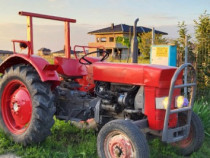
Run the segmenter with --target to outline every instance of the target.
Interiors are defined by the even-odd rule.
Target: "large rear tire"
[[[40,80],[40,78],[35,69],[28,65],[16,65],[11,67],[6,70],[0,82],[0,96],[1,100],[0,105],[0,125],[3,130],[7,134],[12,137],[15,142],[20,143],[24,145],[41,142],[50,134],[50,129],[54,123],[53,116],[55,112],[54,99],[54,95],[52,94],[50,84],[45,83]]]
[[[172,145],[176,146],[179,150],[179,153],[182,155],[187,156],[193,153],[194,152],[198,151],[202,145],[204,140],[204,130],[202,122],[199,117],[193,111],[192,114],[190,130],[188,137],[185,139],[172,144]],[[186,123],[186,114],[184,113],[180,113],[178,117],[179,117],[179,124],[181,125]]]
[[[97,140],[97,148],[98,154],[100,158],[148,158],[149,156],[149,148],[147,142],[147,141],[144,135],[137,126],[134,125],[134,124],[127,120],[115,120],[110,122],[103,126],[98,135]]]

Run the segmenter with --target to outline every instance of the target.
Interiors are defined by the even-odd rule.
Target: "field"
[[[55,120],[55,123],[52,129],[52,134],[42,143],[25,147],[21,145],[17,144],[12,141],[0,130],[0,154],[13,153],[23,158],[97,158],[96,144],[97,134],[95,131],[89,131],[81,130],[63,121]],[[210,157],[210,137],[208,136],[210,129],[209,122],[208,118],[210,113],[209,106],[203,106],[205,103],[202,101],[195,103],[195,110],[203,120],[206,132],[206,135],[204,143],[202,147],[199,151],[192,154],[189,158],[206,158]],[[177,150],[173,147],[169,145],[164,144],[158,139],[154,139],[149,141],[151,158],[181,158],[181,156],[177,154]]]
[[[97,136],[97,132],[91,130],[89,131],[81,130],[75,127],[68,122],[60,121],[55,119],[55,123],[51,131],[52,133],[43,143],[37,144],[25,147],[19,144],[15,143],[11,140],[0,130],[0,154],[14,153],[22,158],[97,158],[96,142]],[[206,158],[210,157],[210,123],[209,118],[210,114],[209,103],[203,100],[199,100],[201,101],[197,101],[194,108],[196,113],[200,116],[204,124],[205,130],[206,135],[204,143],[202,147],[199,151],[192,154],[189,158]],[[177,149],[170,145],[163,144],[159,139],[154,139],[149,141],[150,151],[150,158],[172,158],[183,157],[177,154]],[[46,59],[52,63],[54,61],[50,58]],[[148,59],[140,62],[144,63],[148,63]],[[125,60],[120,62],[126,62]]]

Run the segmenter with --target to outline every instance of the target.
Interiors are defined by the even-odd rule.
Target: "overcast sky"
[[[120,23],[132,25],[137,16],[140,19],[138,25],[148,27],[154,27],[162,31],[169,33],[169,38],[175,38],[178,36],[177,31],[177,23],[180,21],[185,21],[188,26],[189,33],[193,34],[194,19],[198,19],[199,15],[203,13],[206,9],[209,14],[210,4],[210,0],[0,0],[0,50],[12,50],[11,39],[21,39],[26,40],[26,18],[18,15],[18,11],[26,11],[71,18],[77,19],[77,24],[72,24],[71,35],[71,44],[73,45],[77,44],[84,45],[95,39],[91,35],[87,35],[87,32],[109,26],[111,23],[120,24]],[[35,19],[34,22],[35,26],[34,31],[35,51],[41,47],[46,47],[55,51],[63,48],[64,36],[62,23],[48,20],[41,20]]]

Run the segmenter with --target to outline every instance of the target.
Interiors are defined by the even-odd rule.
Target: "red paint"
[[[26,16],[27,16],[27,31],[28,29],[27,34],[28,40],[30,43],[31,48],[29,54],[28,54],[29,56],[33,54],[34,50],[33,49],[33,17],[38,18],[48,19],[52,20],[63,21],[65,24],[65,54],[67,58],[70,58],[70,52],[71,48],[70,43],[70,30],[69,23],[76,23],[76,20],[74,19],[65,18],[61,17],[46,15],[34,13],[27,12],[21,11],[20,10],[19,15]]]
[[[17,40],[12,40],[13,44],[13,52],[16,53],[15,44],[18,43],[25,43],[27,45],[28,49],[28,54],[31,54],[31,43],[29,41]]]
[[[80,79],[76,79],[75,81],[76,81],[81,85],[81,89],[80,87],[79,90],[87,92],[93,92],[95,87],[94,81],[93,78],[93,72],[92,67],[93,69],[92,65],[86,65],[87,71],[87,75]]]
[[[165,110],[156,109],[156,105],[155,100],[156,97],[163,97],[168,96],[169,91],[169,87],[168,89],[163,89],[152,87],[145,86],[145,109],[144,113],[147,117],[149,125],[150,128],[154,130],[161,130],[163,129],[165,114]],[[175,127],[177,124],[177,114],[171,114],[169,120],[169,127]],[[172,109],[174,109],[175,103],[174,105],[175,100],[175,96],[180,95],[180,90],[178,89],[174,91],[174,93],[172,103]]]
[[[149,128],[156,130],[162,130],[164,122],[165,114],[165,110],[156,110],[155,101],[155,97],[163,97],[168,96],[171,79],[173,75],[177,68],[173,67],[156,65],[145,65],[131,64],[109,63],[101,63],[97,62],[93,64],[93,76],[94,80],[101,81],[120,83],[136,85],[145,85],[145,109],[144,113],[148,118]],[[169,122],[169,127],[175,127],[177,123],[177,114],[171,114]],[[182,73],[178,78],[176,84],[182,84]],[[180,90],[175,90],[174,94],[173,103],[176,96],[180,94]],[[174,109],[174,103],[171,108]]]
[[[29,16],[39,18],[47,19],[61,21],[65,21],[73,23],[76,23],[76,21],[77,20],[68,18],[53,16],[49,15],[45,15],[41,14],[28,12],[21,11],[20,10],[19,15],[25,16]]]
[[[44,59],[38,56],[30,56],[23,54],[14,54],[10,56],[5,60],[1,63],[0,68],[0,73],[4,73],[5,69],[14,65],[23,63],[25,64],[29,64],[33,67],[35,68],[38,73],[40,77],[43,82],[48,81],[59,81],[59,78],[57,72],[53,70],[47,70],[43,71],[46,65],[49,65],[49,63]]]
[[[109,153],[112,158],[118,157],[123,158],[127,158],[134,157],[135,154],[134,147],[129,139],[123,134],[119,132],[118,134],[116,130],[116,135],[108,135],[106,139],[108,141],[104,144],[104,148],[105,154],[108,158]],[[107,149],[108,147],[108,151]]]
[[[95,62],[97,63],[93,63],[93,76],[94,80],[101,81],[111,82],[128,84],[137,85],[143,85],[162,88],[168,88],[170,85],[171,79],[173,75],[176,70],[176,68],[167,66],[153,65],[149,65],[127,64],[115,63],[99,62]],[[177,84],[180,84],[182,81],[181,76],[177,79]]]
[[[5,124],[11,133],[16,134],[22,134],[28,127],[29,126],[32,114],[32,108],[31,97],[28,91],[26,86],[21,81],[17,80],[11,80],[5,87],[2,96],[1,103],[1,107],[3,119]]]
[[[71,54],[70,39],[70,29],[69,22],[65,21],[65,54],[66,58],[69,58],[67,59],[71,58]]]
[[[80,64],[78,59],[69,59],[60,57],[56,57],[54,58],[54,62],[57,66],[58,64],[57,72],[62,75],[69,77],[78,77],[87,75],[87,70],[85,66],[85,65]]]
[[[27,19],[27,39],[30,43],[30,52],[28,54],[29,56],[34,54],[34,49],[32,48],[34,48],[33,44],[34,46],[33,39],[33,21],[32,16],[28,16]]]

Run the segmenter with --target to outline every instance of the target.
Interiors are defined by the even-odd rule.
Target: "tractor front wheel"
[[[100,131],[97,138],[97,146],[98,154],[100,158],[148,158],[149,156],[149,148],[147,142],[147,141],[144,135],[136,125],[127,120],[115,120],[110,122],[103,126],[103,127]]]
[[[14,141],[25,145],[39,142],[45,139],[50,133],[50,129],[54,123],[53,116],[55,112],[55,108],[53,100],[54,97],[51,91],[50,85],[41,81],[40,78],[35,69],[30,66],[26,65],[16,65],[7,69],[4,74],[0,82],[0,99],[1,97],[0,106],[0,125],[3,130],[14,139]]]
[[[172,144],[172,145],[177,147],[180,153],[180,154],[185,156],[189,155],[198,150],[199,150],[203,143],[204,139],[204,130],[202,122],[199,117],[199,116],[192,112],[192,114],[190,130],[188,137],[185,139]],[[186,119],[187,117],[185,113],[180,113],[178,117],[179,117],[179,125],[186,124]]]

